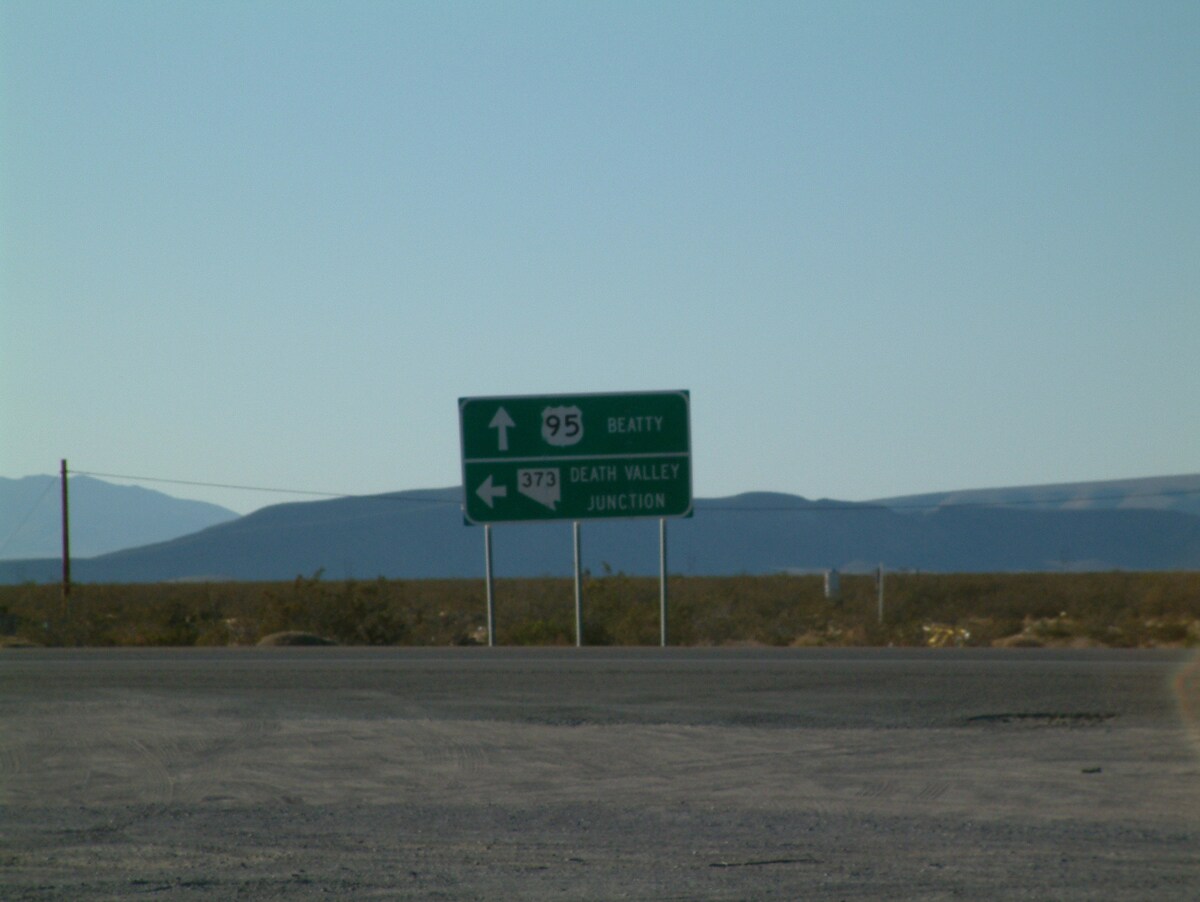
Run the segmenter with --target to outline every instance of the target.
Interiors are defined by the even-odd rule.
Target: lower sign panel
[[[465,466],[465,513],[468,521],[476,523],[535,520],[689,516],[691,512],[690,456],[669,454],[660,456],[650,455],[636,459],[576,458],[534,463],[468,462]]]

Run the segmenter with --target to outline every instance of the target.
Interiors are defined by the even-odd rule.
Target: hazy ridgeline
[[[882,623],[876,581],[872,576],[842,576],[840,598],[826,599],[820,575],[670,579],[670,642],[679,645],[761,644],[766,645],[1100,645],[1118,647],[1166,645],[1200,646],[1200,573],[1112,573],[1084,574],[1019,574],[977,575],[893,574],[886,577]],[[436,645],[486,643],[485,587],[481,580],[323,581],[319,574],[285,583],[80,584],[74,587],[67,605],[55,585],[0,586],[0,641],[58,646],[156,645],[175,646],[251,645],[279,631],[307,631],[343,644]],[[619,575],[587,576],[584,588],[585,644],[655,645],[659,637],[659,581]],[[573,582],[561,579],[498,580],[496,587],[496,638],[498,644],[571,644],[575,635]]]

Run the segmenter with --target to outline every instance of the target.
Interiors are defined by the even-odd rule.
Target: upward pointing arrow
[[[499,407],[489,424],[489,428],[494,428],[498,430],[498,451],[508,451],[508,442],[507,429],[515,427],[515,423],[507,412],[504,407]]]

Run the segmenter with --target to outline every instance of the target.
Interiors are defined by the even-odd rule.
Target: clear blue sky
[[[690,388],[696,494],[705,498],[756,489],[857,500],[934,490],[1196,473],[1200,459],[1200,2],[544,2],[72,2],[4,0],[0,4],[0,476],[55,472],[60,458],[85,471],[350,493],[452,485],[459,481],[459,396]],[[155,485],[248,511],[280,496]]]

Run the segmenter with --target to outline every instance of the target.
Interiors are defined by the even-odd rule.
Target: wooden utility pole
[[[60,471],[61,489],[62,552],[62,594],[64,613],[69,613],[69,604],[71,585],[70,561],[69,520],[68,487],[68,473],[67,460],[62,458]]]
[[[878,621],[881,625],[884,621],[885,574],[884,564],[881,562],[877,571]]]

